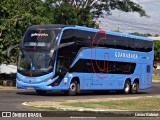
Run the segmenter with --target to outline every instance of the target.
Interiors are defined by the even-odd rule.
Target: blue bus
[[[127,94],[132,93],[134,94],[141,90],[149,88],[152,86],[152,71],[154,55],[154,48],[152,39],[143,37],[120,33],[79,26],[55,25],[35,25],[28,28],[23,37],[23,39],[19,46],[20,46],[17,71],[16,78],[16,84],[17,88],[22,89],[33,89],[39,94],[46,94],[47,91],[59,90],[63,91],[69,95],[75,95],[81,91],[86,90],[120,90]]]

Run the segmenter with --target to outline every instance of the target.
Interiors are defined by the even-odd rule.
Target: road
[[[104,98],[113,98],[126,97],[126,96],[126,95],[119,93],[113,92],[115,91],[111,92],[104,93],[104,92],[99,94],[99,93],[90,92],[86,91],[76,96],[67,96],[64,94],[60,92],[56,92],[48,93],[48,95],[44,96],[38,96],[34,91],[28,90],[19,90],[21,89],[7,90],[1,89],[0,92],[0,111],[32,111],[34,110],[27,107],[23,106],[22,105],[23,102],[38,101],[51,101],[59,99],[61,100],[66,99],[70,100],[75,99],[85,99]],[[160,83],[153,83],[153,85],[151,89],[140,91],[139,94],[133,94],[127,95],[128,98],[129,97],[143,96],[160,95]]]

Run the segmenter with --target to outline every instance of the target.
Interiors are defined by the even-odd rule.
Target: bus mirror
[[[53,55],[55,50],[68,46],[72,45],[76,42],[69,42],[67,43],[63,43],[61,44],[56,48],[51,49],[50,53],[50,57],[51,59]]]
[[[76,42],[69,42],[67,43],[63,43],[58,46],[58,49],[68,46],[72,45]]]
[[[50,58],[52,58],[54,53],[54,49],[51,49],[50,54]]]
[[[12,50],[13,49],[20,46],[20,44],[19,44],[12,46],[7,49],[7,57],[10,57],[10,54]]]

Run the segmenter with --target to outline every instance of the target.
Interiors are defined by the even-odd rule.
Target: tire
[[[129,94],[131,89],[131,83],[127,80],[126,79],[124,86],[123,93],[125,94]]]
[[[47,91],[41,90],[36,90],[36,93],[39,95],[46,95]]]
[[[77,81],[72,81],[70,85],[69,91],[66,93],[70,96],[73,96],[77,94],[77,91],[78,85]]]
[[[137,94],[139,90],[139,83],[136,81],[135,81],[132,86],[131,89],[131,93],[133,94]]]

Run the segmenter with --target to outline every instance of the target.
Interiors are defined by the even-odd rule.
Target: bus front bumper
[[[69,88],[68,89],[67,85],[60,84],[57,86],[50,86],[50,84],[54,82],[57,78],[54,78],[54,79],[47,82],[43,82],[34,84],[30,83],[26,83],[22,81],[20,81],[16,79],[16,87],[19,89],[29,89],[40,90],[44,90],[48,91],[53,90],[68,90]]]

